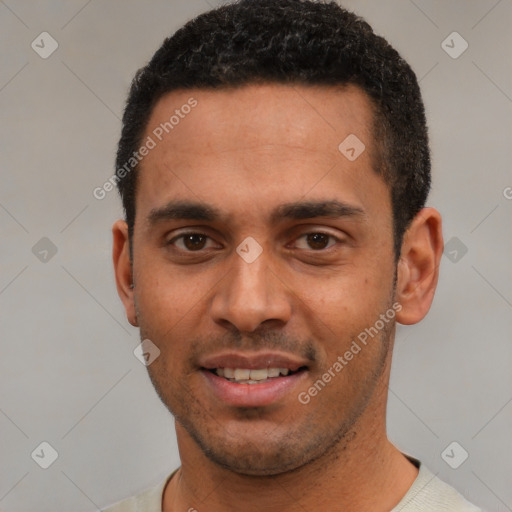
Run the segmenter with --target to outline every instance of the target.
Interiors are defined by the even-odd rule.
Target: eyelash
[[[207,235],[203,233],[197,232],[185,232],[171,239],[167,244],[168,245],[175,245],[176,240],[184,240],[184,237],[197,235],[198,236],[202,236],[209,240],[213,239]],[[193,253],[196,252],[200,252],[200,250],[196,251],[190,250],[184,248],[180,248],[181,251]]]
[[[329,245],[325,248],[321,249],[299,249],[301,250],[310,251],[318,253],[325,252],[332,247],[337,243],[342,243],[342,240],[332,234],[321,231],[313,231],[302,234],[294,240],[295,243],[299,240],[310,235],[322,235],[328,237],[329,241],[334,240],[335,243]],[[205,234],[200,232],[185,232],[178,235],[170,240],[166,245],[175,245],[175,242],[179,240],[184,240],[185,237],[194,235],[206,237],[207,240],[212,240],[212,238]],[[194,253],[198,253],[205,249],[203,248],[196,251],[183,248],[177,248],[183,252]]]
[[[330,243],[333,239],[335,243],[340,243],[341,241],[340,239],[331,234],[323,232],[324,231],[312,231],[314,232],[310,232],[304,233],[298,237],[295,241],[295,243],[299,240],[305,237],[307,237],[311,235],[322,235],[328,238]],[[326,248],[318,249],[311,249],[313,248],[305,249],[301,249],[304,250],[310,250],[314,252],[325,252],[335,244],[329,244],[328,242],[328,246]]]

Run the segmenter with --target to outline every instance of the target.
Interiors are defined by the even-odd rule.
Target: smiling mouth
[[[294,371],[287,368],[261,368],[255,369],[233,368],[216,368],[210,369],[204,368],[202,369],[210,372],[219,377],[221,377],[230,382],[241,384],[262,384],[276,379],[293,375],[307,370],[307,367],[303,366]]]

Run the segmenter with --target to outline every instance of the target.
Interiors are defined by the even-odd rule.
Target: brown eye
[[[182,235],[183,244],[188,250],[192,251],[199,250],[203,249],[206,243],[207,238],[205,235],[197,234]]]
[[[321,232],[312,232],[310,233],[306,233],[302,235],[295,240],[295,248],[302,250],[308,251],[312,251],[311,250],[320,252],[320,251],[328,249],[333,246],[340,241],[336,236]]]
[[[219,243],[209,235],[201,232],[185,231],[169,240],[165,242],[169,252],[170,257],[174,257],[183,262],[195,262],[212,257],[215,253],[223,249],[223,245]]]
[[[306,235],[307,243],[311,249],[317,250],[324,249],[328,246],[329,242],[330,236],[322,233],[311,233]]]

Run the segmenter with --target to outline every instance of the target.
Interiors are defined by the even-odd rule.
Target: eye
[[[206,235],[199,233],[184,233],[176,237],[169,241],[169,245],[174,245],[182,250],[191,252],[195,251],[199,251],[206,248],[214,246],[213,241]]]
[[[296,243],[297,248],[307,250],[312,249],[316,251],[323,250],[335,245],[337,239],[333,236],[325,233],[319,232],[312,233],[307,233],[297,238]]]

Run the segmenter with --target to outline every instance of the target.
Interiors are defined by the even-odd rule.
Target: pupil
[[[323,234],[319,233],[315,233],[313,234],[308,234],[307,239],[308,243],[312,249],[322,249],[326,247],[328,243],[328,235]]]
[[[190,250],[197,250],[202,248],[205,244],[206,237],[202,235],[194,234],[190,234],[192,235],[187,235],[184,239],[185,246]]]

